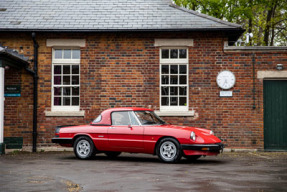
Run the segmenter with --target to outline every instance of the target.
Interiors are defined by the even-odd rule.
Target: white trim
[[[80,63],[80,59],[53,59],[53,64],[79,64]],[[53,50],[54,52],[54,49]]]
[[[160,56],[160,63],[163,64],[187,64],[188,63],[188,59],[162,59]]]
[[[52,51],[52,74],[51,93],[51,111],[56,112],[65,112],[65,113],[70,111],[73,112],[79,112],[80,110],[80,77],[81,79],[80,70],[80,59],[54,59],[55,53],[55,48],[53,48]],[[79,96],[75,96],[78,97],[79,97],[79,105],[77,106],[69,105],[71,106],[62,106],[64,105],[59,106],[55,106],[54,103],[54,87],[62,87],[60,88],[67,87],[79,87]],[[65,77],[66,75],[61,74],[60,76],[62,79],[61,81],[62,83],[61,85],[54,85],[54,65],[64,65],[70,65],[70,66],[74,65],[78,65],[79,67],[79,74],[74,74],[74,75],[71,73],[67,75],[67,76],[71,77],[70,78],[74,76],[78,76],[79,78],[79,84],[77,85],[63,85],[63,79],[64,75]],[[63,100],[64,96],[63,95],[63,91],[61,91],[61,95],[60,97],[62,101],[61,103],[63,104]],[[72,50],[74,48],[68,47],[66,47],[62,49],[70,49]],[[71,100],[70,102],[72,103],[72,92],[70,96]],[[77,48],[78,50],[80,49],[78,48]],[[60,75],[55,75],[58,76]]]
[[[160,106],[160,111],[163,112],[187,112],[188,110],[188,106],[164,106]],[[188,105],[188,100],[187,101],[187,105]],[[188,95],[187,98],[188,99]]]
[[[67,111],[69,112],[70,111],[76,111],[74,112],[80,111],[80,107],[78,106],[52,106],[51,109],[51,111],[68,112]]]
[[[55,47],[59,46],[64,47],[85,47],[86,45],[85,39],[47,39],[46,44],[47,47]]]
[[[194,117],[195,115],[195,111],[193,110],[191,111],[153,111],[159,116],[181,116]]]
[[[189,66],[188,61],[189,55],[188,48],[184,47],[161,47],[160,50],[160,65],[159,69],[160,79],[159,97],[160,103],[159,101],[160,107],[160,111],[163,112],[163,111],[168,112],[188,112],[189,100]],[[162,100],[161,89],[162,86],[172,87],[174,86],[175,87],[186,86],[186,96],[180,96],[182,97],[186,97],[186,106],[162,106],[161,101]],[[173,74],[178,76],[182,75],[186,75],[186,84],[176,84],[166,84],[163,85],[162,82],[162,73],[161,66],[163,65],[178,65],[176,66],[185,65],[186,67],[186,74],[180,74],[178,71],[178,74]],[[186,52],[187,58],[185,59],[161,59],[161,50],[164,49],[186,49]],[[174,75],[169,72],[169,74],[166,74],[169,76]],[[171,96],[169,91],[169,93],[168,98],[172,97]],[[178,92],[178,98],[180,97]],[[178,81],[180,80],[178,77]],[[170,105],[170,100],[169,103]],[[175,115],[170,115],[173,116]]]
[[[58,116],[66,117],[81,116],[85,116],[85,111],[45,111],[45,116],[51,116],[49,117]]]
[[[166,46],[164,47],[169,46],[181,46],[181,47],[185,46],[187,47],[194,46],[193,39],[155,39],[154,46],[157,47]]]
[[[257,73],[257,77],[258,79],[273,78],[273,79],[280,78],[287,78],[287,71],[258,71]]]
[[[1,145],[4,141],[4,98],[5,100],[4,95],[4,90],[5,78],[4,80],[5,72],[5,68],[1,66],[0,69],[0,143]]]

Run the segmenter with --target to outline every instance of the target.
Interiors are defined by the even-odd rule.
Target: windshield
[[[161,124],[165,124],[165,122],[157,116],[154,112],[150,111],[135,111],[136,116],[137,116],[140,121],[142,125],[148,125]]]

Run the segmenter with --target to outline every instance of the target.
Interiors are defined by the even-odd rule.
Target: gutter
[[[49,32],[65,32],[69,33],[80,32],[78,33],[85,32],[112,32],[110,33],[117,32],[201,32],[205,31],[216,32],[222,31],[243,33],[245,30],[241,28],[224,27],[222,28],[174,28],[154,29],[105,29],[56,29],[42,29],[38,28],[32,29],[26,29],[18,28],[20,29],[14,28],[0,28],[0,32]]]
[[[25,69],[32,74],[33,74],[34,87],[33,90],[33,130],[32,134],[33,138],[33,145],[32,152],[36,152],[37,150],[37,119],[38,95],[38,51],[39,45],[37,41],[36,40],[36,36],[35,32],[32,32],[32,37],[34,49],[34,71],[29,70],[31,69]]]

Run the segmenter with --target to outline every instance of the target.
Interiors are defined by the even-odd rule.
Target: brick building
[[[21,137],[25,146],[31,146],[34,139],[31,135],[37,136],[37,146],[52,146],[51,139],[54,135],[54,130],[57,125],[78,124],[87,124],[103,110],[111,107],[134,106],[152,108],[168,122],[181,125],[197,126],[213,130],[228,148],[271,149],[287,149],[287,141],[281,136],[287,134],[287,101],[287,70],[287,47],[236,47],[232,46],[244,31],[239,25],[220,20],[209,16],[175,6],[168,0],[120,0],[104,1],[78,0],[68,4],[57,0],[41,1],[24,1],[3,0],[0,9],[0,44],[16,50],[31,59],[30,70],[37,72],[37,78],[31,76],[27,70],[10,68],[5,71],[5,85],[17,85],[21,87],[21,97],[5,97],[4,126],[4,137]],[[36,125],[33,123],[33,110],[34,102],[33,85],[37,81]],[[228,74],[231,78],[217,83],[221,71]],[[277,70],[277,64],[283,64],[283,70]],[[32,70],[35,61],[39,61],[37,67]]]

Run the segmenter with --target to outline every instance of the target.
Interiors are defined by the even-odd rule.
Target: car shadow
[[[123,162],[138,162],[157,163],[163,163],[156,157],[158,156],[140,156],[134,155],[126,156],[128,155],[119,156],[114,158],[110,158],[102,154],[98,155],[97,153],[97,155],[85,161],[104,161]],[[213,159],[202,157],[194,161],[190,161],[182,157],[180,161],[176,164],[196,164],[200,165],[209,164],[226,164],[227,162],[228,161],[219,158],[217,159],[211,158]],[[64,156],[66,157],[61,157],[61,159],[72,160],[83,161],[78,159],[74,156]]]

